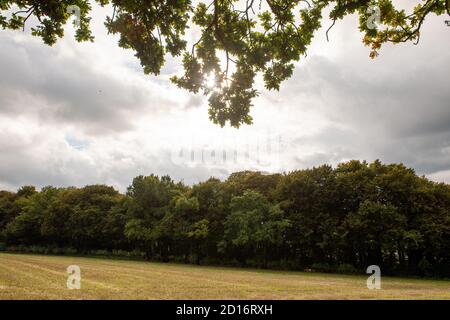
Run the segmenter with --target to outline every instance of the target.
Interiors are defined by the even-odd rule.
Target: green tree
[[[17,203],[20,208],[20,213],[11,221],[5,226],[5,233],[7,242],[15,244],[24,244],[31,245],[42,244],[43,241],[41,233],[41,227],[45,212],[57,194],[57,189],[50,187],[46,187],[41,190],[41,192],[36,192],[34,188],[26,188],[29,190],[33,190],[33,192],[19,192],[17,193],[23,195],[17,199]],[[18,191],[24,190],[23,188]]]
[[[227,184],[222,182],[219,179],[211,178],[206,181],[195,184],[190,192],[191,196],[196,197],[199,202],[199,211],[198,215],[200,219],[204,219],[208,220],[208,234],[205,240],[206,252],[207,256],[213,259],[218,259],[217,244],[221,241],[224,230],[224,222],[229,212],[229,206],[232,196]]]
[[[199,263],[199,253],[195,251],[195,246],[188,234],[192,224],[198,220],[199,203],[197,198],[193,197],[189,198],[184,195],[180,195],[173,198],[173,199],[165,215],[157,225],[156,229],[158,233],[158,237],[160,242],[165,244],[169,249],[170,253],[184,255],[186,263],[187,262],[190,254],[196,254],[198,258],[197,260]]]
[[[168,211],[170,203],[174,197],[187,191],[187,189],[182,183],[176,183],[168,176],[159,177],[154,175],[148,176],[139,176],[133,179],[132,183],[127,190],[127,196],[132,200],[128,202],[127,214],[128,220],[125,226],[125,233],[128,239],[132,241],[136,241],[139,246],[144,248],[147,258],[151,258],[157,253],[162,259],[166,259],[170,249],[164,230],[160,224]]]
[[[153,249],[155,240],[152,234],[152,229],[146,225],[142,219],[137,219],[129,218],[126,223],[124,227],[124,234],[127,239],[132,242],[135,248],[139,249],[144,251],[146,259],[150,259],[153,255]]]
[[[103,248],[109,240],[103,239],[102,237],[108,211],[112,209],[117,204],[121,197],[113,187],[102,185],[91,185],[80,189],[73,190],[69,204],[71,208],[70,216],[68,218],[67,225],[71,242],[73,246],[82,251],[87,251],[91,248]]]
[[[125,226],[127,222],[127,213],[128,203],[130,199],[120,194],[117,198],[117,202],[107,212],[104,218],[104,225],[102,231],[103,237],[105,240],[105,248],[114,249],[119,249],[123,248],[130,249],[131,247],[125,236]]]
[[[74,247],[83,252],[100,249],[139,250],[146,253],[147,258],[159,258],[164,261],[184,259],[191,262],[227,263],[238,259],[242,264],[250,259],[262,266],[285,263],[291,268],[314,266],[328,271],[348,269],[348,263],[363,271],[369,264],[379,264],[386,274],[409,274],[431,276],[450,276],[450,185],[433,182],[400,164],[384,164],[377,160],[371,163],[352,160],[333,168],[328,165],[277,175],[264,175],[257,172],[240,172],[233,174],[225,182],[212,178],[190,187],[174,182],[170,177],[146,176],[136,177],[125,195],[119,194],[114,188],[102,185],[87,186],[83,188],[61,188],[45,187],[39,192],[33,187],[22,187],[17,193],[0,191],[0,218],[1,248],[7,245]]]
[[[348,241],[351,241],[361,257],[361,267],[366,267],[373,264],[383,267],[393,267],[387,264],[387,257],[391,257],[397,253],[399,249],[398,245],[403,238],[406,227],[406,217],[400,214],[395,206],[366,200],[360,204],[358,211],[349,214],[346,221],[349,230]]]
[[[196,264],[200,264],[202,258],[207,254],[206,251],[207,246],[205,241],[208,237],[209,233],[209,220],[203,219],[198,221],[191,225],[190,229],[187,233],[187,237],[193,242],[195,250],[196,258]]]
[[[28,197],[33,195],[37,192],[35,186],[23,186],[18,189],[17,194],[18,197]]]
[[[340,200],[340,191],[337,187],[336,173],[330,165],[324,165],[316,168],[291,172],[283,177],[278,185],[277,198],[288,219],[292,221],[292,227],[289,232],[285,255],[298,260],[302,265],[307,265],[313,262],[324,262],[331,263],[337,259],[336,253],[339,237],[337,228],[346,212],[338,205]]]
[[[62,247],[68,246],[72,244],[71,237],[71,232],[69,222],[75,206],[77,202],[75,195],[78,191],[74,188],[66,188],[64,189],[58,189],[58,190],[48,207],[43,213],[43,218],[41,226],[41,235],[46,239],[47,243]]]
[[[242,171],[240,172],[236,172],[231,174],[226,181],[232,191],[233,195],[242,195],[244,191],[249,190],[253,190],[258,192],[267,197],[270,202],[274,200],[275,191],[280,180],[282,174],[265,174],[261,172],[257,171]]]
[[[4,191],[0,191],[0,241],[4,240],[4,236],[3,231],[6,225],[14,219],[20,212],[20,208],[16,202],[17,198],[17,194],[12,192]]]
[[[201,92],[209,97],[209,116],[212,121],[223,126],[228,122],[235,127],[253,122],[249,113],[253,99],[259,94],[254,87],[255,77],[261,73],[267,90],[280,90],[280,83],[293,75],[294,63],[304,56],[314,36],[323,23],[323,16],[328,9],[332,23],[326,34],[336,22],[351,14],[357,14],[360,20],[359,28],[364,35],[363,43],[371,48],[370,57],[375,58],[384,43],[418,42],[425,18],[431,14],[450,14],[449,0],[417,0],[412,12],[396,9],[391,0],[325,0],[321,1],[281,0],[246,1],[228,0],[193,1],[189,0],[95,0],[102,6],[109,4],[114,8],[105,23],[108,31],[119,36],[119,46],[134,51],[145,72],[158,75],[168,56],[183,56],[184,75],[171,79],[176,85],[192,92]],[[64,34],[63,26],[71,16],[67,9],[73,4],[80,8],[79,27],[75,36],[78,41],[94,41],[89,27],[91,6],[89,0],[2,0],[0,4],[0,27],[11,29],[22,29],[30,17],[35,16],[38,23],[32,27],[32,34],[41,38],[51,46]],[[187,43],[186,29],[195,27],[200,30],[200,35],[193,45]],[[375,6],[379,9],[381,25],[373,24]],[[205,80],[210,76],[213,83]]]
[[[419,189],[415,194],[414,200],[415,206],[415,211],[409,222],[409,229],[414,232],[415,237],[411,238],[405,245],[405,251],[408,258],[409,273],[417,273],[420,262],[431,264],[433,271],[433,275],[440,275],[447,274],[450,269],[450,185],[441,183],[434,183],[422,178]]]
[[[283,212],[277,205],[271,205],[269,201],[262,195],[257,192],[248,190],[241,196],[233,197],[230,207],[231,213],[226,217],[223,241],[219,243],[219,248],[223,251],[229,248],[234,252],[238,260],[245,264],[247,257],[253,255],[257,252],[262,252],[263,260],[263,266],[266,267],[268,260],[268,248],[275,248],[283,243],[285,234],[290,225],[290,221],[284,218]]]

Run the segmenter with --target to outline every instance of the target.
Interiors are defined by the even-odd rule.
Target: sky
[[[112,9],[94,7],[92,25],[96,39],[94,43],[78,43],[73,39],[74,26],[66,26],[66,36],[53,47],[46,46],[37,38],[31,36],[29,31],[0,31],[0,189],[14,190],[23,185],[81,186],[100,183],[111,185],[123,192],[136,175],[167,174],[190,185],[213,176],[224,179],[232,172],[243,170],[258,170],[266,172],[285,172],[326,164],[334,165],[352,159],[372,161],[378,159],[387,163],[400,162],[435,181],[450,183],[450,29],[444,22],[448,17],[431,16],[425,20],[419,44],[386,45],[375,60],[369,58],[369,48],[363,46],[357,17],[351,16],[339,21],[330,32],[330,42],[326,41],[327,20],[315,37],[306,57],[297,64],[293,77],[283,83],[279,92],[267,92],[259,80],[257,84],[260,93],[251,112],[255,124],[238,129],[218,126],[208,120],[207,98],[177,88],[168,79],[182,71],[179,60],[169,59],[159,76],[145,75],[133,52],[117,47],[117,37],[107,34],[103,24]]]

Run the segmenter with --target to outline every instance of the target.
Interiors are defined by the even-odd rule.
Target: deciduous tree
[[[201,1],[181,0],[95,0],[102,6],[110,4],[113,10],[105,23],[109,32],[119,36],[119,46],[133,50],[140,61],[145,73],[158,75],[168,56],[183,56],[184,75],[173,77],[172,81],[180,87],[195,93],[201,92],[209,97],[209,117],[213,122],[223,126],[227,123],[235,127],[253,122],[250,113],[254,98],[259,94],[254,85],[257,75],[261,74],[266,90],[279,90],[282,82],[292,76],[296,62],[306,55],[308,46],[322,25],[331,24],[326,33],[328,39],[330,29],[338,21],[349,15],[355,14],[359,16],[359,28],[363,35],[363,43],[370,47],[370,57],[375,58],[384,43],[418,42],[425,19],[431,14],[441,15],[450,13],[448,0],[416,0],[414,9],[410,12],[396,8],[392,0],[218,0]],[[79,10],[79,27],[76,33],[77,41],[94,41],[90,28],[91,3],[87,0],[1,0],[0,5],[0,27],[11,29],[22,29],[31,17],[36,17],[37,23],[32,25],[32,34],[41,38],[46,43],[52,46],[64,33],[64,25],[70,17],[69,6],[77,6]],[[199,30],[197,39],[192,43],[188,43],[187,29]],[[378,12],[380,25],[373,23]],[[327,12],[329,21],[323,18]]]

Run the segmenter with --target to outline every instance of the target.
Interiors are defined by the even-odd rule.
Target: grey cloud
[[[301,165],[317,165],[321,162],[332,162],[336,158],[355,158],[373,160],[378,158],[387,162],[402,162],[415,168],[422,175],[450,169],[450,153],[446,151],[450,145],[450,97],[447,62],[450,58],[450,41],[443,41],[443,31],[439,30],[433,34],[429,31],[421,37],[427,38],[421,47],[386,48],[381,53],[381,61],[361,60],[361,54],[365,54],[363,50],[357,50],[346,58],[335,61],[319,55],[312,56],[304,66],[297,69],[292,80],[288,82],[282,92],[284,101],[291,101],[301,109],[318,112],[333,124],[317,134],[298,138],[293,142],[300,150],[302,145],[321,146],[325,151],[314,156],[297,157],[296,162]],[[439,49],[435,49],[436,42],[440,45]]]
[[[133,120],[139,117],[140,112],[157,112],[161,109],[173,106],[173,102],[163,97],[154,91],[148,90],[140,86],[130,84],[94,71],[89,65],[96,61],[82,61],[87,57],[60,57],[57,50],[33,41],[18,43],[3,33],[0,37],[2,48],[0,52],[0,113],[11,115],[28,113],[36,115],[46,121],[53,121],[74,124],[91,134],[101,134],[129,130],[133,128]],[[45,105],[45,108],[37,108],[38,105]],[[20,106],[18,101],[24,101]]]
[[[189,98],[185,105],[185,108],[197,108],[203,105],[204,105],[206,100],[204,96],[191,94],[190,96],[189,94]]]
[[[3,130],[0,146],[0,188],[15,189],[23,185],[34,185],[40,188],[47,185],[62,186],[75,186],[80,187],[90,184],[104,183],[113,186],[124,193],[135,176],[152,174],[162,175],[169,174],[173,179],[190,184],[213,177],[225,178],[229,173],[226,169],[201,165],[189,166],[172,163],[171,154],[169,150],[137,150],[133,153],[126,154],[118,150],[109,154],[104,153],[100,155],[93,156],[71,145],[66,141],[56,139],[49,142],[43,139],[43,134],[38,134],[31,139],[25,139],[16,134]]]
[[[57,186],[102,183],[110,184],[124,191],[136,175],[168,174],[177,180],[193,183],[215,176],[225,179],[232,169],[227,166],[217,167],[203,165],[191,166],[173,163],[170,157],[158,141],[169,135],[175,136],[166,143],[177,142],[177,137],[197,128],[203,128],[196,144],[201,145],[217,132],[217,127],[202,125],[201,119],[191,117],[205,101],[204,97],[189,95],[178,105],[158,91],[158,83],[167,86],[167,77],[176,70],[174,63],[169,63],[160,78],[148,77],[148,83],[156,88],[147,90],[139,83],[126,83],[91,69],[95,62],[58,55],[57,51],[33,40],[17,41],[8,33],[0,32],[0,121],[11,121],[19,126],[19,117],[40,118],[41,128],[19,134],[0,127],[0,185],[11,187],[29,183],[41,186],[52,184]],[[419,46],[385,47],[376,61],[369,60],[367,48],[362,47],[359,35],[357,43],[346,42],[345,54],[331,55],[310,52],[307,62],[296,70],[293,78],[283,84],[281,91],[272,94],[262,91],[262,96],[255,101],[255,110],[263,114],[248,131],[241,130],[240,140],[245,140],[245,133],[263,132],[266,126],[276,132],[286,132],[286,146],[280,155],[281,171],[315,166],[325,163],[334,164],[347,159],[364,159],[372,161],[378,158],[385,162],[402,162],[423,174],[450,171],[450,82],[448,78],[448,62],[450,58],[449,28],[442,30],[440,21],[434,25],[432,19],[425,29]],[[145,137],[132,126],[142,116],[157,115],[148,123],[155,128]],[[301,116],[317,114],[319,128],[310,133],[296,129],[303,124]],[[76,128],[73,137],[66,131],[59,137],[50,135],[61,125],[69,124]],[[131,143],[122,149],[121,133],[129,134]],[[114,140],[102,140],[102,134],[106,135],[117,132],[117,149]],[[137,73],[143,72],[134,62],[127,66]],[[170,116],[171,121],[160,121],[159,112]],[[111,144],[107,151],[93,150]],[[181,92],[173,87],[170,92],[175,95]],[[339,40],[337,28],[332,39]],[[342,31],[355,30],[352,25]],[[75,148],[80,143],[87,148]]]

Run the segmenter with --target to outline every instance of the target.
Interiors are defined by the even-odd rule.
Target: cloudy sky
[[[77,43],[72,36],[75,30],[67,25],[66,36],[53,47],[48,47],[28,32],[0,31],[0,189],[15,189],[24,184],[66,186],[80,186],[96,183],[111,184],[123,192],[134,177],[140,174],[169,174],[176,179],[192,183],[214,176],[224,178],[233,171],[249,169],[275,172],[281,172],[329,163],[333,165],[351,159],[372,161],[378,158],[385,162],[402,162],[434,180],[450,182],[450,28],[444,24],[445,17],[429,17],[424,25],[420,45],[386,46],[375,61],[368,58],[369,50],[362,45],[356,17],[349,17],[337,24],[330,34],[330,42],[326,41],[325,28],[318,33],[305,59],[299,63],[293,77],[282,85],[280,92],[269,93],[259,84],[261,95],[256,99],[252,114],[255,124],[238,129],[217,127],[208,120],[206,99],[176,88],[168,79],[181,71],[179,62],[170,60],[159,77],[145,76],[132,52],[118,48],[117,38],[107,34],[102,23],[110,10],[95,7],[92,26],[96,37],[95,43]]]

